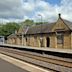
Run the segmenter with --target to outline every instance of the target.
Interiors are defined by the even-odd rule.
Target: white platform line
[[[6,55],[2,54],[0,54],[0,58],[6,61],[8,61],[8,62],[13,64],[17,66],[30,72],[52,72],[47,70],[46,70],[39,67],[33,65],[19,60]]]

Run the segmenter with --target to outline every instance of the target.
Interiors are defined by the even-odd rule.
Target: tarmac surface
[[[0,72],[29,72],[16,66],[0,58]]]

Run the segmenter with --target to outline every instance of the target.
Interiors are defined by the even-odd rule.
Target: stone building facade
[[[11,44],[22,45],[27,46],[38,47],[42,47],[57,48],[72,48],[72,23],[68,21],[61,18],[61,14],[59,14],[58,20],[56,22],[48,24],[42,24],[30,27],[24,27],[22,26],[16,34],[8,36],[8,43]]]

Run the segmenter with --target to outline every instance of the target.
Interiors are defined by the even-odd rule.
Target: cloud
[[[10,18],[21,18],[23,15],[22,2],[21,0],[0,0],[0,18],[7,18],[5,19]]]
[[[60,9],[61,14],[62,12],[62,17],[68,20],[72,21],[72,1],[70,0],[62,0],[61,2],[61,6],[59,7]]]
[[[57,19],[54,17],[57,17],[58,11],[58,6],[54,5],[56,6],[53,6],[50,4],[44,1],[41,1],[37,3],[36,8],[35,14],[34,17],[36,20],[36,21],[40,20],[40,17],[37,15],[40,14],[42,15],[42,20],[45,21],[53,21]]]
[[[62,18],[66,19],[70,21],[72,21],[72,1],[70,0],[61,0],[61,3],[58,5],[53,5],[49,3],[44,1],[45,0],[41,0],[37,5],[37,10],[38,8],[40,9],[35,12],[35,17],[33,18],[36,18],[38,20],[39,17],[36,16],[39,14],[41,14],[43,18],[43,20],[50,21],[50,22],[55,21],[58,19],[58,13],[61,13]]]
[[[53,5],[48,2],[47,2],[44,0],[0,0],[0,22],[2,19],[6,21],[4,22],[13,21],[18,21],[16,22],[22,21],[29,18],[30,19],[32,19],[36,21],[40,21],[41,19],[41,17],[37,15],[40,14],[42,15],[42,20],[45,21],[53,21],[57,20],[58,16],[58,13],[61,13],[62,14],[62,18],[66,19],[70,21],[72,21],[72,7],[71,9],[72,5],[72,1],[70,0],[61,0],[61,2],[58,6],[58,4]]]

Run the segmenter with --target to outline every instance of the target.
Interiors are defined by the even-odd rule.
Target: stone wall
[[[55,33],[51,34],[46,34],[42,36],[42,47],[47,47],[47,38],[51,39],[50,40],[50,44],[49,47],[52,48],[72,48],[72,32],[71,34],[69,33],[65,33],[64,36],[64,41],[63,45],[59,44],[57,44],[57,37]],[[39,47],[41,47],[41,40],[40,42],[41,35],[31,35],[29,36],[23,37],[23,45],[26,46]],[[22,45],[22,38],[18,36],[15,38],[8,38],[7,43],[10,44]]]
[[[70,42],[71,45],[71,49],[72,47],[72,31],[70,36],[71,40],[71,44]]]
[[[71,35],[69,34],[65,34],[64,37],[64,47],[62,48],[71,48]]]
[[[57,39],[55,34],[54,34],[49,37],[50,39],[50,47],[53,48],[57,48]]]

